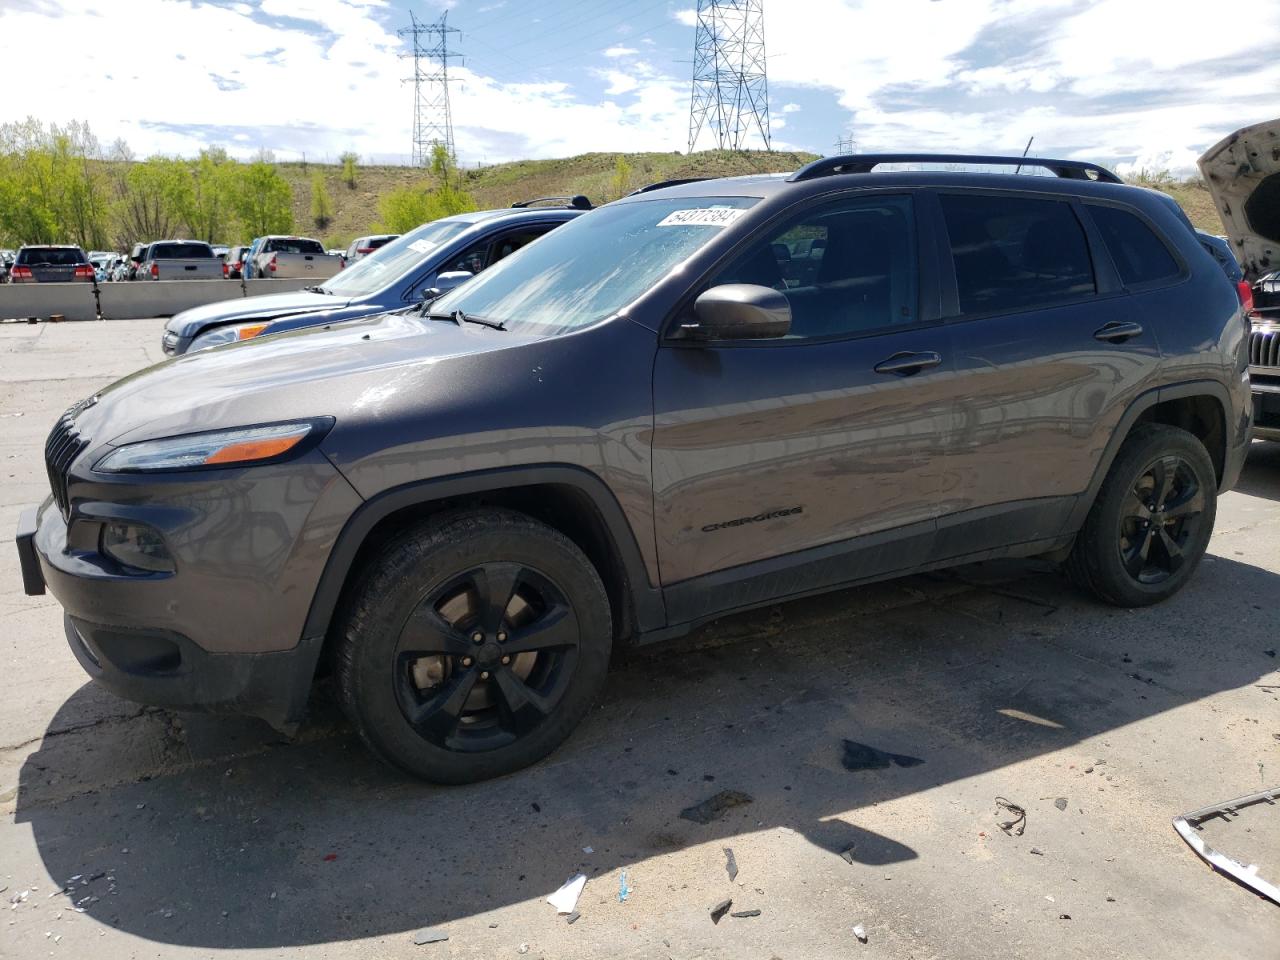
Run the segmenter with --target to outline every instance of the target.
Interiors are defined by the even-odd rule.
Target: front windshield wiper
[[[330,292],[321,285],[311,285],[303,288],[303,292],[313,292],[323,294],[329,294]]]
[[[462,310],[456,310],[450,313],[425,312],[424,316],[428,319],[439,320],[449,320],[461,327],[464,322],[478,324],[493,329],[503,331],[507,329],[502,321],[494,321],[482,317],[465,314]]]

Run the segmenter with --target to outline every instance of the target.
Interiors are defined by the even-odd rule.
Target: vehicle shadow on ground
[[[504,780],[442,789],[411,781],[371,760],[322,696],[310,739],[287,745],[259,729],[244,735],[240,754],[199,760],[190,744],[199,724],[235,724],[212,717],[165,730],[177,760],[153,780],[127,782],[59,802],[41,799],[70,762],[51,733],[21,771],[16,820],[27,823],[50,875],[58,881],[79,876],[70,894],[92,918],[148,940],[212,948],[258,948],[345,941],[455,921],[546,895],[577,870],[602,878],[594,888],[614,897],[621,867],[652,897],[682,897],[662,874],[662,855],[702,843],[718,865],[720,840],[747,846],[757,831],[789,827],[835,857],[852,846],[855,864],[889,864],[931,855],[858,823],[866,808],[1064,748],[1214,694],[1255,683],[1277,665],[1263,653],[1275,623],[1262,603],[1241,611],[1224,596],[1275,597],[1280,577],[1256,567],[1212,556],[1180,597],[1156,608],[1126,612],[1096,605],[1035,564],[986,565],[798,602],[724,621],[656,652],[630,655],[614,667],[604,699],[569,743],[545,762]],[[741,791],[754,799],[704,826],[678,815],[721,790]],[[923,760],[920,764],[846,770],[847,740]],[[170,749],[142,735],[138,751]],[[86,686],[59,711],[76,713]]]

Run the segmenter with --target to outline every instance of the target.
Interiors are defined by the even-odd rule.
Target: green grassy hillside
[[[677,153],[591,153],[562,159],[518,161],[462,171],[462,187],[474,196],[479,208],[504,207],[514,202],[542,196],[584,194],[597,204],[617,198],[614,182],[618,159],[622,157],[630,167],[627,189],[664,179],[725,176],[792,170],[815,158],[813,154],[707,151],[688,155]],[[431,177],[420,168],[365,165],[359,168],[354,189],[342,182],[339,166],[282,162],[278,168],[292,187],[296,231],[319,236],[330,246],[345,246],[356,236],[376,230],[379,197],[399,188],[432,185]],[[1223,229],[1207,191],[1199,181],[1179,182],[1157,177],[1140,180],[1141,184],[1166,191],[1181,204],[1195,225],[1219,234]],[[317,231],[310,217],[312,176],[321,170],[334,205],[333,219],[324,231]]]

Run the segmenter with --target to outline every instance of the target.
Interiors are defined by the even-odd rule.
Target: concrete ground
[[[0,618],[0,904],[0,956],[152,957],[533,958],[1157,958],[1280,957],[1280,908],[1208,869],[1170,829],[1173,815],[1280,783],[1280,445],[1255,445],[1239,489],[1222,499],[1210,555],[1186,591],[1154,610],[1126,611],[1099,606],[1035,563],[984,565],[803,601],[723,621],[683,641],[620,660],[599,708],[552,759],[507,779],[456,789],[412,783],[367,757],[321,687],[300,738],[288,743],[255,721],[170,714],[125,703],[90,686],[64,643],[56,601],[23,596],[11,539],[18,507],[45,496],[42,438],[60,411],[108,381],[158,359],[159,320],[0,327]],[[589,875],[577,923],[569,926],[543,899],[577,870]],[[681,819],[678,812],[725,789],[754,798],[706,826]],[[846,739],[924,762],[845,770]],[[1026,809],[1025,831],[1001,832],[1000,796]],[[710,922],[709,908],[731,897],[734,911],[760,910],[760,916]],[[1275,836],[1275,818],[1229,835],[1247,859],[1252,831]],[[442,927],[449,941],[415,946],[414,931]],[[740,873],[729,881],[724,848],[732,848]],[[631,895],[618,902],[623,872]]]

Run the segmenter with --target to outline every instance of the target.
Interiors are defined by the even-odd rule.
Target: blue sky
[[[1224,6],[1173,0],[765,0],[774,147],[832,152],[837,136],[852,135],[863,150],[1018,151],[1035,135],[1033,152],[1083,157],[1120,166],[1165,167],[1188,173],[1198,152],[1237,127],[1280,115],[1280,2],[1240,0]],[[0,120],[16,120],[38,107],[44,121],[88,120],[104,144],[123,137],[137,154],[191,155],[209,143],[246,157],[265,147],[281,158],[331,158],[350,148],[370,160],[406,162],[413,106],[398,28],[407,25],[410,4],[401,0],[129,0],[0,0],[0,59],[10,77],[40,76],[40,100],[8,95],[0,106]],[[686,149],[695,0],[429,0],[411,5],[422,19],[434,19],[447,9],[463,59],[454,63],[453,114],[459,157],[464,164],[587,152]]]

